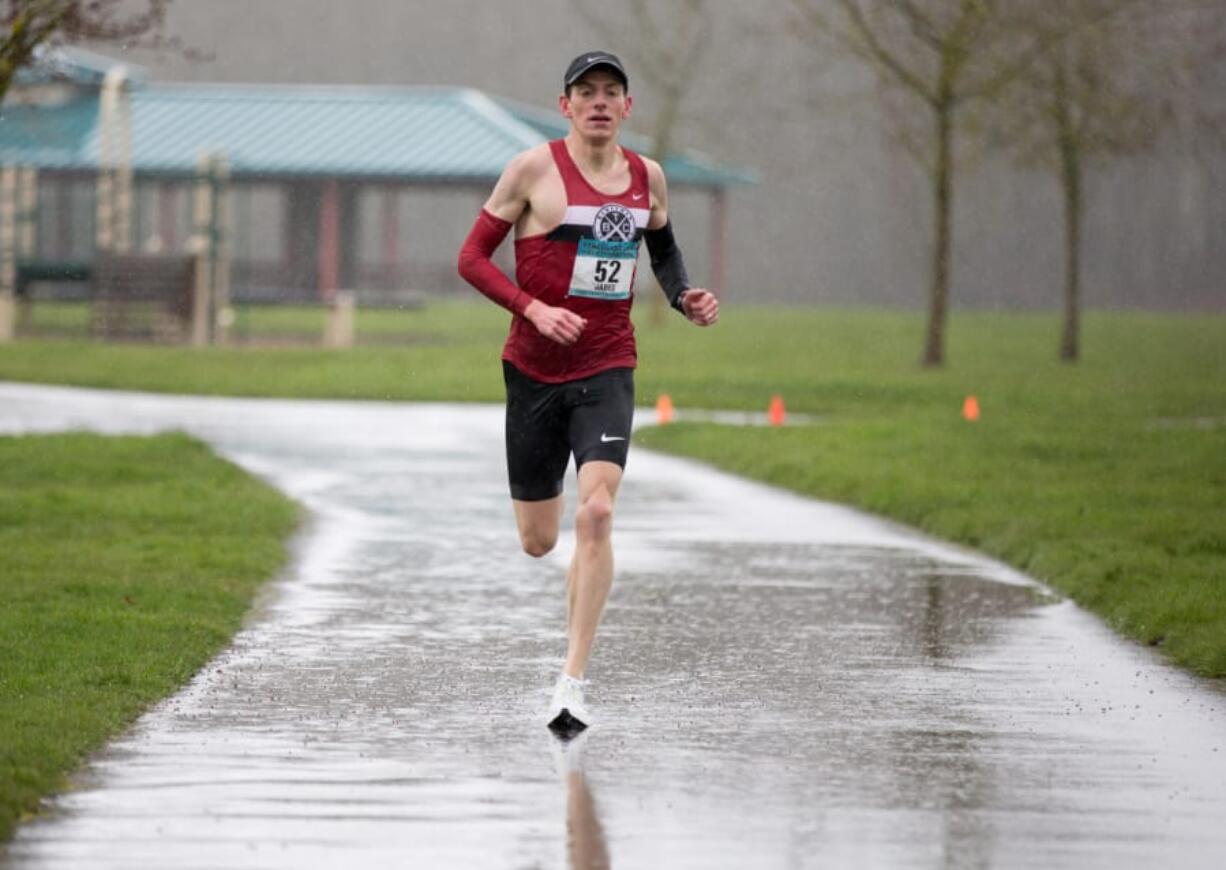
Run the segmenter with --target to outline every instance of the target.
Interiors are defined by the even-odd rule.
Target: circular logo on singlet
[[[593,234],[597,240],[606,241],[633,241],[635,237],[636,223],[632,212],[627,208],[618,204],[606,204],[597,211],[593,223]]]

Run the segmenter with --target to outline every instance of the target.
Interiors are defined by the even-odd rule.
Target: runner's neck
[[[615,137],[605,141],[595,142],[585,139],[572,131],[565,138],[566,148],[573,161],[590,180],[617,173],[620,169],[620,164],[624,157]]]

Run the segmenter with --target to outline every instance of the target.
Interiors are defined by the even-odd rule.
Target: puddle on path
[[[0,431],[86,426],[103,431],[151,431],[171,426],[195,433],[307,504],[314,520],[298,541],[298,558],[231,649],[88,766],[79,784],[0,852],[0,865],[13,868],[116,867],[596,867],[1212,867],[1226,848],[1226,698],[1213,688],[1167,667],[1007,569],[842,508],[814,503],[638,449],[622,492],[616,535],[619,572],[591,671],[598,727],[564,750],[536,720],[562,655],[564,549],[538,562],[518,553],[503,481],[500,411],[491,408],[165,398],[0,385]]]

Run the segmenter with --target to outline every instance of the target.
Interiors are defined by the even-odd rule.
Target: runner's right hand
[[[537,329],[542,335],[558,343],[569,346],[577,341],[586,325],[587,321],[575,313],[564,308],[549,306],[535,299],[524,311],[524,315]]]

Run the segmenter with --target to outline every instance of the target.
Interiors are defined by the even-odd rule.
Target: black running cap
[[[595,68],[602,67],[611,71],[616,77],[620,79],[624,87],[628,89],[628,77],[620,60],[617,56],[609,52],[601,51],[590,51],[576,57],[567,68],[564,78],[564,90],[571,86],[586,73]]]

